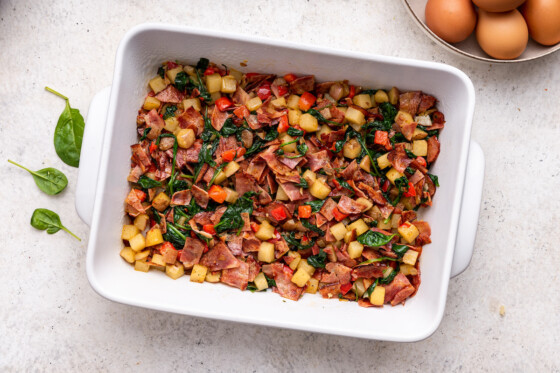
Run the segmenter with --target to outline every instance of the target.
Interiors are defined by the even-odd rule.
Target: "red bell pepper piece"
[[[350,85],[349,89],[349,93],[348,97],[352,99],[355,95],[356,91],[356,89],[354,85]]]
[[[247,117],[251,114],[250,113],[246,106],[239,106],[241,107],[237,107],[233,112],[239,119]]]
[[[216,107],[222,112],[229,108],[229,107],[233,106],[233,102],[227,97],[222,97],[215,101],[215,103]]]
[[[146,197],[146,193],[141,190],[137,189],[132,189],[135,193],[136,197],[141,201],[145,201]]]
[[[230,162],[237,158],[242,156],[246,153],[246,149],[242,147],[223,152],[221,156],[224,161],[229,162]]]
[[[221,187],[217,185],[212,185],[212,186],[208,192],[208,196],[212,199],[218,203],[223,203],[225,200],[227,196],[227,192]]]
[[[284,115],[280,117],[278,128],[278,132],[281,133],[287,132],[288,128],[289,130],[289,125],[288,116],[286,115]]]
[[[170,70],[175,68],[179,65],[178,64],[172,61],[167,61],[167,70]]]
[[[270,97],[272,93],[271,90],[271,83],[266,81],[261,84],[261,85],[257,90],[257,96],[263,101],[264,101]]]
[[[204,71],[203,75],[207,76],[210,75],[214,74],[216,72],[214,68],[213,67],[209,67]]]
[[[278,86],[278,93],[280,97],[281,97],[287,94],[288,93],[288,89],[287,86],[283,85],[279,85],[281,86]]]
[[[300,97],[298,103],[299,108],[303,111],[307,111],[308,110],[312,107],[316,100],[316,97],[312,94],[308,92],[304,92]]]
[[[383,192],[387,192],[388,188],[389,190],[390,184],[389,180],[386,180],[383,185],[382,188]]]
[[[353,286],[352,283],[349,282],[349,283],[341,285],[340,288],[343,295],[345,295],[351,290]]]
[[[312,209],[310,205],[304,205],[298,207],[298,214],[299,218],[303,218],[306,219],[311,217]]]
[[[259,224],[255,222],[252,222],[251,221],[250,226],[253,231],[253,232],[257,232],[259,230],[260,226]]]
[[[348,214],[345,214],[341,213],[337,207],[334,207],[332,211],[334,216],[336,220],[340,222],[341,221],[347,217],[348,217]]]
[[[416,191],[413,184],[410,181],[409,183],[409,187],[407,191],[402,194],[406,197],[411,197],[416,196]]]
[[[149,146],[149,152],[150,154],[154,152],[157,148],[157,144],[156,146],[155,142],[151,142]]]
[[[297,79],[297,76],[295,74],[291,73],[289,74],[284,75],[284,80],[289,83],[290,83],[296,79]]]
[[[374,142],[375,144],[382,145],[386,145],[388,141],[388,132],[384,131],[378,131],[375,131]]]
[[[246,74],[246,78],[255,77],[253,76],[261,75],[261,74],[253,72],[248,73]]]
[[[287,216],[285,210],[283,206],[280,206],[270,211],[270,213],[273,218],[278,221],[281,221],[287,218]]]
[[[203,231],[205,232],[213,235],[217,233],[216,232],[213,224],[207,224],[203,225]]]

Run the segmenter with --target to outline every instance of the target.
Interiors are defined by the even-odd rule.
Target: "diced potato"
[[[123,225],[122,229],[121,238],[121,239],[125,240],[129,240],[135,236],[140,232],[139,228],[134,225]]]
[[[371,170],[371,160],[369,156],[367,155],[365,156],[364,156],[362,160],[359,164],[360,168],[369,173]]]
[[[398,89],[396,87],[392,87],[390,91],[388,92],[389,102],[393,105],[397,105],[399,98],[400,93]]]
[[[301,259],[297,267],[298,270],[302,270],[306,271],[311,277],[313,275],[315,271],[315,267],[314,267],[309,264],[308,265],[307,259]]]
[[[146,272],[148,272],[150,268],[150,266],[147,262],[138,260],[140,261],[138,261],[135,262],[135,267],[133,268],[137,271]]]
[[[183,69],[188,75],[192,77],[196,77],[196,71],[195,67],[189,65],[185,65]]]
[[[175,83],[175,79],[178,73],[183,71],[182,65],[177,67],[169,70],[167,70],[166,74],[169,79],[172,83]]]
[[[392,167],[386,174],[387,180],[388,178],[393,185],[395,180],[405,175],[399,172],[394,168]]]
[[[147,96],[145,100],[143,105],[143,109],[148,110],[157,109],[160,107],[161,103],[159,100],[154,97]]]
[[[178,131],[176,135],[179,148],[180,147],[186,149],[190,148],[194,143],[195,141],[195,135],[193,129],[189,128],[185,129],[182,129]]]
[[[292,126],[299,125],[301,116],[302,116],[302,112],[298,109],[289,109],[288,114],[288,120],[290,125]]]
[[[308,272],[303,269],[298,269],[294,274],[291,279],[291,281],[297,285],[299,287],[303,287],[309,281],[311,277]]]
[[[166,275],[175,280],[183,276],[184,274],[184,266],[181,264],[175,264],[173,265],[167,265],[165,269]]]
[[[398,227],[398,233],[404,238],[406,242],[411,243],[414,241],[419,234],[419,232],[415,225],[414,225],[409,222],[404,223]]]
[[[227,192],[226,198],[226,202],[231,203],[235,203],[237,200],[239,195],[238,192],[237,192],[227,187],[223,189]]]
[[[164,242],[161,231],[159,228],[154,227],[149,230],[148,231],[146,235],[146,247],[148,247],[160,244]]]
[[[223,96],[222,95],[220,92],[214,92],[216,93],[211,93],[210,95],[211,101],[210,99],[211,103],[214,103]]]
[[[355,259],[361,257],[364,247],[362,244],[357,241],[353,241],[348,244],[348,253],[350,257],[350,258]]]
[[[383,306],[384,302],[385,294],[385,288],[381,286],[376,286],[373,291],[370,297],[370,303],[375,306]]]
[[[258,260],[262,262],[270,263],[274,261],[275,257],[274,256],[274,251],[275,247],[273,243],[267,242],[262,242],[259,248],[258,255]]]
[[[391,228],[391,221],[389,220],[386,221],[382,218],[381,217],[378,221],[377,228],[386,230],[390,230]]]
[[[306,293],[314,294],[316,293],[318,289],[319,281],[318,279],[310,278],[310,279],[307,284],[307,288],[305,290]]]
[[[193,282],[203,283],[205,279],[208,269],[206,266],[199,264],[195,264],[192,269],[192,271],[190,277],[190,281]]]
[[[355,281],[353,285],[353,289],[356,294],[358,297],[362,297],[366,290],[363,280],[364,279],[359,279]]]
[[[167,265],[166,264],[164,260],[162,255],[160,254],[155,253],[152,257],[151,262],[153,265],[160,266],[163,268]]]
[[[238,82],[240,83],[242,79],[244,74],[241,72],[237,70],[230,68],[229,70],[229,74],[233,76],[237,81]]]
[[[221,92],[224,93],[233,93],[236,91],[237,85],[237,81],[235,77],[231,75],[228,75],[221,78]]]
[[[372,217],[375,220],[379,220],[380,216],[381,216],[381,212],[379,208],[376,205],[372,207],[371,210],[368,215]]]
[[[369,229],[368,225],[364,222],[364,220],[360,218],[347,226],[347,230],[351,231],[352,230],[356,230],[356,235],[359,236],[368,231]]]
[[[372,99],[370,95],[368,94],[361,94],[354,96],[353,101],[354,104],[363,108],[367,110],[373,107]]]
[[[419,254],[417,251],[410,249],[404,254],[404,255],[402,259],[404,263],[413,266],[415,265]]]
[[[374,98],[375,102],[379,104],[382,103],[387,102],[389,101],[389,97],[387,93],[383,90],[379,90],[375,93]]]
[[[156,95],[158,93],[167,87],[167,86],[164,80],[159,76],[157,76],[149,81],[149,85],[150,87]]]
[[[338,107],[337,108],[337,109],[345,114],[346,114],[348,108],[345,106],[340,106]],[[346,123],[347,121],[348,120],[344,119],[343,123]]]
[[[389,167],[393,164],[388,160],[388,152],[377,158],[377,162],[381,170],[382,169]]]
[[[210,94],[220,92],[220,91],[222,84],[222,80],[221,76],[217,73],[215,73],[210,75],[206,76],[206,83],[207,89]]]
[[[331,232],[336,239],[337,241],[342,240],[347,232],[347,230],[343,223],[341,222],[330,227]]]
[[[150,250],[148,249],[140,252],[136,253],[134,259],[138,261],[142,261],[146,259],[149,255],[150,254]]]
[[[412,123],[414,121],[412,117],[408,112],[402,111],[398,111],[397,115],[395,117],[395,123],[396,123],[401,126],[404,125],[406,125]]]
[[[137,252],[144,249],[146,246],[146,244],[144,236],[140,233],[139,233],[127,241],[129,241],[129,244],[133,251]]]
[[[229,177],[236,173],[240,168],[240,166],[237,162],[233,161],[231,161],[225,166],[223,170],[227,178],[228,177]]]
[[[400,214],[393,214],[391,217],[391,228],[398,228],[401,216]]]
[[[258,230],[255,234],[256,237],[262,241],[266,241],[274,237],[274,232],[275,228],[266,220],[264,220],[260,225]]]
[[[130,247],[126,247],[122,249],[120,253],[120,256],[129,263],[131,264],[134,263],[135,259],[135,253]]]
[[[299,252],[295,251],[289,251],[287,254],[288,257],[292,257],[294,259],[290,262],[289,267],[293,270],[294,270],[298,267],[299,263],[301,260],[301,256]]]
[[[247,101],[246,106],[250,112],[255,111],[259,109],[262,105],[262,100],[257,96]]]
[[[428,150],[427,141],[425,140],[414,140],[412,146],[412,152],[417,156],[426,156],[427,154],[427,148]]]
[[[402,200],[401,201],[405,207],[406,210],[413,210],[416,204],[415,199],[415,197],[404,197],[400,199]]]
[[[325,125],[320,126],[318,133],[317,131],[317,136],[320,141],[323,134],[327,134],[332,132],[332,130],[329,126],[325,124]]]
[[[224,172],[224,170],[220,170],[217,174],[214,179],[214,184],[220,184],[226,180],[227,179],[227,175]]]
[[[161,212],[165,210],[169,205],[171,200],[169,196],[165,193],[164,192],[160,192],[154,199],[152,202],[152,207]]]
[[[416,127],[413,133],[412,138],[414,140],[418,140],[423,139],[428,136],[427,132],[424,131]]]
[[[170,117],[164,120],[165,124],[164,129],[168,131],[173,133],[176,132],[179,127],[179,123],[177,118],[175,117]]]
[[[331,189],[323,180],[319,179],[318,179],[310,186],[309,190],[311,195],[316,198],[321,199],[321,200],[327,198],[331,191]]]
[[[201,104],[200,99],[196,98],[191,98],[183,100],[183,110],[187,110],[191,107],[193,107],[195,110],[200,111],[201,109]]]
[[[413,276],[418,274],[418,270],[412,265],[406,264],[402,264],[400,267],[400,272],[406,276],[411,275]]]
[[[317,177],[316,173],[308,169],[303,173],[302,178],[306,180],[310,186],[311,185],[316,181]]]
[[[290,109],[299,110],[299,102],[300,96],[296,95],[290,95],[287,101],[287,107]]]
[[[358,141],[354,138],[352,138],[352,139],[346,142],[343,147],[343,153],[344,157],[351,159],[354,159],[358,157],[361,152],[362,151],[361,146]],[[369,157],[364,157],[367,158]]]
[[[356,237],[354,232],[350,230],[348,230],[348,231],[345,235],[343,240],[344,240],[345,243],[349,243],[353,241]]]
[[[285,98],[284,97],[280,97],[270,102],[274,108],[278,109],[285,108],[287,107],[287,103]]]
[[[282,144],[285,144],[290,143],[287,145],[285,145],[280,148],[284,150],[284,152],[292,153],[297,151],[297,144],[292,141],[296,140],[291,136],[286,133],[282,133],[279,137],[281,141]]]
[[[268,288],[268,282],[264,274],[265,273],[260,272],[255,278],[254,283],[258,290],[260,291],[264,290]]]
[[[317,131],[319,127],[317,118],[308,113],[306,113],[301,116],[299,120],[299,124],[302,129],[307,132],[315,132]]]
[[[220,280],[222,271],[207,271],[205,278],[205,281],[212,283],[218,283]]]
[[[352,107],[348,107],[345,114],[345,119],[349,122],[360,126],[364,124],[366,122],[364,114],[360,111]]]
[[[279,185],[276,194],[276,200],[283,201],[288,201],[289,199],[288,195],[285,192],[281,185]]]

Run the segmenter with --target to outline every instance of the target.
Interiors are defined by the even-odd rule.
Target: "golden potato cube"
[[[345,235],[343,241],[346,243],[350,243],[353,239],[354,241],[355,237],[352,231],[348,230],[348,231]]]
[[[402,264],[400,267],[400,272],[406,276],[411,275],[413,276],[418,274],[418,270],[412,265],[406,264]]]
[[[168,131],[173,133],[176,132],[179,126],[179,123],[177,118],[175,117],[170,117],[164,120],[165,123],[164,128],[164,129]]]
[[[410,249],[404,254],[404,255],[402,259],[404,263],[413,266],[415,265],[419,254],[417,251]]]
[[[189,65],[185,65],[183,69],[188,75],[192,77],[196,77],[196,71],[195,67]]]
[[[389,101],[389,97],[387,93],[383,90],[379,90],[375,93],[374,98],[375,102],[378,104],[382,103],[387,102]]]
[[[288,201],[289,199],[288,195],[285,192],[282,186],[280,185],[279,184],[276,194],[276,200],[283,201]]]
[[[135,262],[135,266],[134,268],[136,271],[147,272],[149,271],[150,267],[149,263],[139,260]]]
[[[287,103],[285,98],[284,97],[280,97],[276,99],[271,101],[272,106],[277,109],[279,109],[287,107]]]
[[[214,184],[220,184],[226,180],[227,178],[227,176],[223,170],[220,170],[216,176],[214,180]]]
[[[354,138],[352,138],[352,139],[346,142],[343,147],[343,153],[344,157],[351,159],[353,159],[357,158],[360,154],[362,150],[361,146],[358,141]],[[369,157],[364,157],[367,158]]]
[[[149,85],[153,92],[156,94],[163,90],[167,87],[167,85],[163,79],[159,76],[157,76],[149,81]]]
[[[171,201],[170,197],[165,193],[164,192],[160,192],[154,199],[152,202],[152,207],[161,212],[165,210],[169,205]]]
[[[154,97],[147,96],[145,100],[142,108],[149,111],[153,109],[157,109],[160,107],[161,103],[159,100]]]
[[[161,231],[159,228],[154,227],[149,230],[148,231],[146,235],[146,247],[148,247],[160,244],[164,242]]]
[[[280,134],[279,138],[280,138],[282,144],[289,144],[281,146],[281,150],[282,149],[286,152],[291,153],[296,152],[297,148],[297,144],[293,141],[296,140],[285,132],[281,134]]]
[[[363,157],[359,164],[360,168],[369,173],[371,170],[371,160],[369,156],[367,155]]]
[[[130,247],[126,247],[122,249],[120,253],[120,256],[129,263],[131,264],[134,263],[135,259],[135,253]]]
[[[222,97],[222,94],[220,92],[216,92],[211,94],[210,95],[211,100],[210,100],[212,104],[216,102],[216,101]]]
[[[175,264],[173,265],[166,265],[165,269],[166,275],[175,280],[183,276],[184,274],[184,266],[181,264]]]
[[[391,223],[390,219],[387,221],[386,221],[382,218],[378,219],[377,228],[385,230],[390,230],[392,226],[391,227]]]
[[[138,261],[142,261],[146,259],[149,255],[150,253],[150,249],[146,250],[136,253],[134,258]]]
[[[399,178],[405,175],[399,172],[394,168],[392,167],[386,174],[387,180],[388,178],[390,182],[394,184],[394,181]]]
[[[308,273],[311,277],[313,275],[316,269],[307,262],[307,259],[301,259],[297,267],[298,270],[302,269]]]
[[[309,281],[311,277],[308,272],[303,269],[298,269],[294,274],[291,279],[291,281],[297,285],[299,287],[303,287]]]
[[[260,224],[259,228],[255,234],[256,237],[262,241],[266,241],[274,237],[274,232],[275,228],[266,220],[265,220]]]
[[[303,173],[302,178],[305,179],[308,183],[309,185],[313,184],[317,178],[317,177],[316,173],[308,169]]]
[[[237,162],[233,161],[231,161],[225,166],[224,171],[226,177],[229,177],[236,173],[240,168],[240,166]]]
[[[265,273],[260,272],[255,278],[254,283],[258,290],[260,291],[264,290],[268,288],[268,282],[264,274]]]
[[[357,279],[353,284],[353,290],[358,297],[362,297],[366,290],[363,280],[364,279]]]
[[[258,110],[262,105],[262,100],[257,96],[251,99],[246,103],[246,108],[247,106],[248,110],[252,112]]]
[[[370,303],[375,306],[383,306],[384,302],[385,294],[385,288],[381,286],[376,286],[373,291],[370,297]]]
[[[414,122],[414,121],[411,115],[407,112],[402,111],[398,111],[397,115],[395,117],[395,123],[396,123],[400,126],[409,124]]]
[[[336,239],[338,241],[342,240],[347,232],[346,228],[342,222],[340,222],[330,227],[331,232]]]
[[[304,113],[299,119],[299,124],[302,129],[307,132],[315,132],[317,131],[319,127],[317,118],[308,113]]]
[[[190,281],[193,282],[203,283],[205,279],[208,269],[206,266],[199,264],[195,264],[192,269],[192,271],[190,277]]]
[[[399,101],[399,97],[400,93],[398,89],[396,87],[392,87],[390,91],[388,92],[389,102],[393,105],[397,105]]]
[[[391,215],[391,228],[398,228],[401,216],[400,214],[395,214]]]
[[[428,150],[427,141],[425,140],[414,140],[412,146],[412,152],[417,156],[426,156],[427,154],[427,148]]]
[[[178,66],[178,67],[168,70],[167,70],[166,74],[169,79],[172,83],[175,83],[175,79],[177,75],[179,72],[183,72],[183,68],[182,66]]]
[[[301,260],[301,256],[299,252],[295,251],[289,251],[287,254],[288,257],[292,257],[294,259],[290,262],[289,267],[293,270],[295,270],[298,266]]]
[[[205,281],[212,283],[216,283],[220,282],[221,274],[223,272],[219,271],[208,271],[205,278]]]
[[[139,233],[127,241],[129,241],[129,244],[133,251],[137,252],[144,249],[146,246],[146,244],[144,236],[140,233]]]
[[[135,236],[140,232],[139,228],[134,225],[123,225],[122,229],[121,238],[121,239],[129,241],[129,240]]]
[[[325,124],[325,125],[320,126],[319,130],[317,133],[317,135],[318,139],[322,141],[321,139],[323,134],[328,134],[332,132],[332,130],[329,126]]]
[[[348,107],[345,114],[345,119],[349,122],[360,126],[364,124],[366,122],[364,114],[360,111],[352,107]]]
[[[306,293],[314,294],[317,293],[319,282],[319,280],[312,278],[311,277],[307,284],[307,288],[305,290]]]
[[[302,112],[298,109],[289,109],[288,114],[288,120],[290,125],[292,126],[299,125],[302,114]]]
[[[364,222],[365,221],[361,218],[357,220],[348,225],[347,227],[347,231],[356,230],[356,235],[359,236],[368,231],[369,229],[368,225]]]
[[[360,258],[362,254],[364,247],[362,244],[357,241],[353,241],[348,244],[348,252],[349,256],[353,259]]]
[[[368,211],[369,210],[373,207],[373,203],[367,199],[363,197],[360,197],[356,199],[356,202],[364,206],[364,211]]]
[[[388,153],[386,153],[381,156],[377,158],[377,162],[381,170],[388,167],[392,165],[392,164],[388,159]]]
[[[237,200],[239,196],[238,192],[237,192],[227,187],[223,189],[227,192],[226,198],[226,202],[231,203],[235,203]]]
[[[196,137],[194,132],[192,128],[188,128],[186,129],[180,129],[176,134],[178,146],[182,148],[187,149],[191,147],[194,143],[195,141],[195,137]]]
[[[290,109],[298,110],[299,112],[299,102],[300,96],[296,95],[290,95],[287,101],[287,107]]]
[[[262,242],[259,248],[258,255],[258,260],[262,262],[270,263],[273,262],[275,258],[274,253],[275,246],[273,243],[267,242]]]
[[[200,99],[196,98],[191,98],[183,100],[183,110],[185,111],[192,107],[196,110],[199,111],[201,110],[201,104]]]
[[[229,70],[229,74],[235,78],[237,82],[239,82],[240,83],[242,79],[244,74],[236,69],[230,68]]]
[[[221,92],[224,93],[233,93],[236,91],[237,87],[237,81],[235,77],[231,75],[228,75],[221,78]]]
[[[419,234],[419,232],[415,225],[414,225],[409,222],[404,223],[398,227],[398,232],[409,244],[413,242]]]
[[[412,138],[414,140],[418,140],[426,138],[428,134],[424,131],[416,127],[413,133]]]
[[[206,76],[206,84],[208,92],[211,94],[220,92],[220,91],[222,84],[222,80],[221,76],[217,73],[215,73],[210,75]]]
[[[372,99],[370,95],[368,94],[361,94],[354,96],[353,101],[354,104],[363,108],[367,110],[373,107]]]
[[[318,179],[310,186],[309,190],[311,195],[316,198],[321,199],[321,200],[327,198],[331,191],[331,189],[323,180],[319,179]]]
[[[166,265],[162,255],[160,254],[154,253],[151,260],[151,264],[157,266],[161,266],[163,269]]]

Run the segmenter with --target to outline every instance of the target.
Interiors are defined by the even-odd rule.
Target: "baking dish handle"
[[[483,150],[478,143],[471,141],[470,146],[461,207],[455,248],[451,272],[451,277],[455,277],[464,271],[470,263],[472,257],[478,223],[484,177],[485,162]]]
[[[96,188],[99,170],[105,123],[108,111],[110,94],[110,86],[103,89],[96,94],[92,100],[88,111],[82,144],[76,191],[76,195],[75,206],[78,214],[85,223],[91,226]]]

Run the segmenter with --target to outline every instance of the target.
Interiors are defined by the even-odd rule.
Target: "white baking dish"
[[[76,202],[78,213],[91,228],[87,257],[87,274],[92,287],[101,295],[116,302],[171,312],[218,319],[374,339],[398,341],[415,341],[425,338],[435,331],[443,315],[450,273],[458,274],[468,266],[472,252],[480,202],[484,163],[482,150],[470,140],[471,124],[474,107],[474,89],[468,77],[456,68],[440,64],[328,49],[284,42],[167,25],[143,25],[130,30],[119,46],[112,89],[105,89],[95,97],[90,107],[82,151]],[[370,87],[396,87],[409,90],[422,90],[436,96],[440,100],[439,109],[446,114],[447,124],[441,135],[442,152],[433,169],[440,182],[434,205],[422,215],[432,226],[432,244],[425,247],[421,261],[422,283],[418,294],[403,306],[369,309],[358,307],[356,303],[341,302],[308,295],[298,302],[286,300],[271,292],[261,293],[242,292],[224,285],[190,283],[187,276],[174,281],[157,270],[147,274],[135,271],[119,257],[121,228],[123,221],[123,201],[130,188],[126,180],[130,165],[130,145],[136,141],[135,123],[137,110],[146,94],[146,83],[163,60],[197,61],[200,56],[238,69],[241,61],[248,60],[248,67],[243,70],[279,73],[314,74],[319,81],[347,79],[354,83]],[[460,223],[459,239],[456,243]]]

